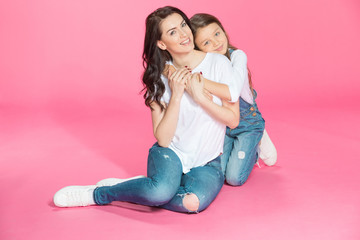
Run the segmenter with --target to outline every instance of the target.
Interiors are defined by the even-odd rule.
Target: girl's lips
[[[216,51],[221,51],[223,49],[223,45],[222,45],[218,48],[214,50]]]

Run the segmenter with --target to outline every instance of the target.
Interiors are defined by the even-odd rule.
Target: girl
[[[220,21],[214,16],[207,14],[196,14],[190,19],[195,37],[195,43],[197,48],[205,52],[215,52],[227,56],[231,61],[234,69],[238,77],[238,83],[237,90],[241,89],[242,84],[244,84],[239,98],[240,106],[240,115],[241,117],[239,125],[234,129],[227,128],[224,145],[224,152],[221,158],[222,169],[225,175],[227,183],[236,186],[244,184],[253,168],[258,158],[258,148],[260,140],[263,136],[262,144],[260,144],[264,150],[260,149],[260,154],[266,165],[273,165],[276,161],[276,150],[263,127],[265,123],[258,109],[256,102],[256,92],[252,87],[251,77],[247,70],[247,58],[244,52],[230,45],[227,35]],[[205,81],[205,87],[211,94],[225,96],[229,101],[229,93],[224,92],[224,88],[208,87],[209,81]]]
[[[205,209],[215,198],[223,185],[224,177],[221,170],[220,155],[222,151],[226,126],[236,127],[239,120],[239,114],[238,105],[233,105],[232,111],[227,108],[221,106],[221,100],[215,96],[212,101],[203,94],[203,81],[199,71],[207,78],[220,83],[228,84],[235,81],[230,61],[222,55],[194,50],[194,42],[189,20],[183,12],[173,7],[164,7],[153,12],[146,18],[146,28],[143,57],[145,70],[143,77],[145,103],[151,110],[154,137],[158,140],[149,151],[147,177],[140,177],[129,179],[107,179],[100,181],[97,185],[83,186],[69,186],[58,191],[54,197],[55,206],[67,207],[109,204],[113,201],[126,201],[151,206],[157,206],[174,211],[183,212],[199,212]],[[169,71],[166,78],[163,74],[166,62],[175,67],[176,71]],[[193,68],[193,75],[185,66]]]

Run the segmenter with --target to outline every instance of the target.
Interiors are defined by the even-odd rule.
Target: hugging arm
[[[218,83],[205,78],[203,78],[204,80],[204,89],[210,93],[211,94],[216,96],[225,101],[230,101],[232,100],[230,92],[229,87],[228,85],[222,83]],[[164,71],[164,74],[167,75],[169,71],[175,71],[175,68],[171,65],[169,65],[167,64]]]
[[[186,91],[191,95],[195,102],[196,102],[211,116],[218,121],[219,121],[226,125],[230,128],[234,128],[238,126],[240,115],[239,111],[238,102],[234,103],[226,103],[222,106],[220,106],[215,103],[205,95],[203,91],[204,83],[204,79],[201,74],[195,73],[187,83],[186,87]]]

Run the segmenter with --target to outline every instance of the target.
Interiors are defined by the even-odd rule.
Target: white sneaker
[[[259,146],[259,156],[263,161],[266,165],[271,166],[275,164],[277,160],[277,151],[268,134],[264,128],[264,132]]]
[[[110,178],[104,179],[100,181],[97,183],[96,184],[97,187],[110,186],[111,186],[124,182],[131,180],[142,178],[146,178],[146,176],[140,175],[138,176],[137,176],[125,179],[114,178]]]
[[[65,187],[59,190],[54,196],[53,200],[55,205],[59,207],[69,207],[86,206],[93,205],[97,204],[94,201],[93,194],[94,190],[97,186],[93,185],[89,185],[91,186],[71,186]]]

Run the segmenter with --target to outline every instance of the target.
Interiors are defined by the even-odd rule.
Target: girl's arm
[[[223,100],[227,101],[231,101],[231,95],[229,90],[229,86],[225,84],[215,82],[204,78],[204,88],[212,94],[218,97]]]
[[[191,95],[195,102],[196,102],[212,117],[218,121],[226,125],[230,128],[234,128],[238,126],[240,117],[239,108],[238,102],[234,103],[226,103],[222,106],[218,105],[208,98],[207,98],[203,92],[204,82],[202,75],[195,73],[187,83],[186,87],[186,91]]]
[[[248,81],[247,58],[246,53],[239,49],[232,52],[231,57],[232,73],[235,77],[235,81],[229,83],[229,85],[224,84],[211,81],[212,80],[205,79],[205,83],[204,88],[214,95],[224,100],[228,101],[233,102],[237,101],[245,82]]]
[[[229,90],[229,86],[225,84],[219,83],[203,78],[204,80],[204,89],[223,100],[227,101],[231,101],[231,95]],[[168,71],[173,71],[177,70],[174,67],[174,66],[167,64],[164,71],[164,75],[168,75]]]
[[[154,102],[150,103],[153,110],[152,109],[151,114],[153,126],[153,130],[154,136],[157,140],[158,144],[163,147],[168,147],[174,137],[177,125],[179,112],[180,108],[180,102],[184,92],[185,88],[185,84],[186,80],[190,78],[191,74],[187,69],[179,69],[173,73],[170,71],[168,75],[169,76],[169,86],[171,90],[171,95],[169,103],[162,112],[160,105]],[[165,102],[161,104],[165,106]]]

